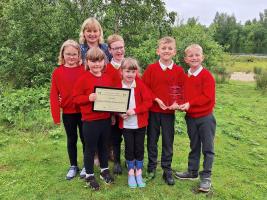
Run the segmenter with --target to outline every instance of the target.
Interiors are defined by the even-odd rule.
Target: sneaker
[[[153,180],[156,176],[156,170],[154,169],[152,170],[148,170],[147,174],[145,180],[146,178],[146,182]]]
[[[85,167],[83,167],[80,173],[80,178],[82,179],[86,177],[86,172]]]
[[[169,185],[174,185],[175,183],[175,182],[172,176],[172,171],[164,171],[163,174],[163,178],[165,182]]]
[[[196,180],[198,178],[198,174],[186,171],[187,172],[175,172],[174,175],[177,179],[186,180]]]
[[[131,188],[136,188],[137,187],[137,183],[134,175],[128,175],[128,186]]]
[[[119,162],[115,162],[114,164],[113,173],[117,175],[122,174],[122,168]]]
[[[76,166],[71,166],[69,169],[69,170],[66,176],[66,179],[69,180],[73,179],[77,174],[79,172],[79,168]]]
[[[95,176],[88,176],[90,177],[85,177],[86,184],[93,190],[99,190],[100,189],[100,185],[98,183],[95,178]]]
[[[136,181],[138,187],[142,188],[146,186],[146,184],[143,180],[142,175],[143,174],[138,175],[135,177]]]
[[[107,169],[105,170],[100,173],[100,177],[106,184],[110,184],[114,182],[114,180],[112,176],[111,177],[109,169]]]
[[[198,190],[204,192],[209,192],[211,187],[211,179],[209,178],[202,178],[199,186]]]

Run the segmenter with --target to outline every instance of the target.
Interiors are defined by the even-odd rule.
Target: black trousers
[[[116,124],[111,127],[111,137],[114,156],[114,162],[120,162],[121,149],[122,137],[122,130],[120,129],[118,123],[119,125],[119,120],[120,119],[116,118]]]
[[[100,168],[107,168],[108,166],[108,150],[107,146],[110,133],[111,126],[111,122],[109,117],[108,119],[97,120],[93,121],[84,121],[83,124],[83,129],[85,145],[84,159],[85,169],[87,174],[93,174],[94,172],[94,157],[96,152],[98,152],[98,155],[100,164]]]
[[[190,148],[191,150],[188,157],[188,170],[193,172],[194,173],[198,173],[200,161],[201,152],[201,148],[202,148],[202,152],[204,156],[203,167],[203,171],[200,172],[200,176],[204,178],[210,177],[211,176],[212,166],[214,158],[214,141],[216,125],[216,121],[212,113],[209,115],[204,117],[198,118],[193,118],[186,116],[185,115],[185,119],[187,124],[187,128],[188,134],[190,141]]]
[[[146,127],[142,128],[134,129],[124,129],[122,130],[125,143],[125,156],[126,160],[131,161],[135,160],[142,161],[144,158],[144,143]]]
[[[157,144],[159,139],[160,133],[161,131],[162,137],[162,145],[161,162],[161,166],[164,171],[171,171],[171,166],[173,154],[174,129],[174,127],[175,115],[173,114],[150,112],[149,115],[149,123],[147,133],[147,137],[148,163],[148,171],[150,171],[155,170],[157,166],[158,146]]]
[[[80,139],[82,143],[83,151],[84,153],[84,139],[82,131],[82,124],[81,117],[81,113],[68,114],[64,114],[63,112],[62,116],[63,122],[67,137],[67,149],[69,157],[70,162],[70,166],[71,165],[77,166],[77,141],[78,139],[77,128],[79,129],[79,133]]]

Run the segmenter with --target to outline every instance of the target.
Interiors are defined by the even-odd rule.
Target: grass
[[[211,191],[207,194],[197,192],[198,181],[182,181],[176,180],[175,186],[171,187],[166,185],[161,178],[162,172],[158,166],[156,179],[148,183],[146,188],[140,189],[128,189],[126,168],[123,175],[115,177],[116,184],[110,186],[104,185],[101,181],[101,191],[93,192],[85,187],[85,183],[78,178],[66,182],[65,177],[68,167],[68,162],[66,148],[66,137],[62,127],[50,129],[51,124],[47,124],[45,131],[31,130],[24,132],[1,125],[0,130],[0,199],[123,199],[191,199],[257,199],[261,200],[267,197],[267,175],[266,170],[267,160],[267,95],[255,90],[254,83],[231,82],[228,84],[217,85],[217,103],[215,113],[217,124],[215,143],[215,149],[216,153],[212,179],[213,186]],[[187,166],[187,156],[189,149],[189,141],[185,132],[183,114],[177,113],[176,131],[180,133],[175,135],[174,155],[172,167],[176,170],[185,170]],[[81,166],[82,155],[79,154],[79,162]],[[100,171],[95,168],[98,177]],[[82,148],[79,144],[79,153]]]
[[[250,56],[231,56],[231,60],[230,65],[227,65],[227,72],[231,72],[229,73],[236,72],[248,72],[246,73],[253,72],[254,67],[265,69],[263,70],[267,70],[267,58],[258,58]]]

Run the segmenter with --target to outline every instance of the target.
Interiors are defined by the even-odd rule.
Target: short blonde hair
[[[163,44],[167,44],[172,43],[175,45],[176,48],[176,40],[172,37],[168,36],[166,36],[158,40],[158,47]]]
[[[105,53],[98,47],[93,47],[89,49],[86,54],[86,64],[85,69],[88,70],[89,70],[89,67],[87,63],[88,60],[93,62],[100,61],[104,60],[105,62],[106,57]]]
[[[189,51],[192,49],[198,49],[201,53],[202,55],[203,53],[203,48],[198,44],[192,44],[187,47],[186,48],[184,52],[186,56],[188,52]]]
[[[111,44],[118,41],[122,41],[124,44],[124,39],[122,38],[123,37],[117,34],[113,34],[111,35],[107,38],[107,43],[109,48],[111,48]]]
[[[64,53],[65,47],[70,46],[75,47],[73,48],[77,49],[79,58],[79,63],[80,65],[82,61],[81,60],[81,52],[79,44],[74,40],[70,39],[69,39],[65,41],[62,45],[59,52],[58,60],[58,64],[60,65],[65,64],[64,55]]]
[[[135,70],[139,71],[140,68],[137,60],[133,58],[129,57],[126,58],[125,57],[122,61],[120,69],[121,67],[121,70],[126,69],[131,70]]]
[[[100,37],[98,42],[100,43],[104,43],[103,32],[103,30],[100,24],[97,19],[93,18],[95,17],[89,17],[91,18],[87,18],[83,23],[81,27],[80,33],[80,37],[79,40],[80,44],[85,44],[86,42],[84,35],[84,31],[87,29],[93,30],[98,29],[100,33]]]

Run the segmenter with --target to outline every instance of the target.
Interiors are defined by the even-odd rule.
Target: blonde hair
[[[201,53],[202,55],[203,53],[203,48],[198,44],[192,44],[187,47],[186,48],[184,52],[185,52],[185,55],[187,55],[187,52],[192,49],[198,49]]]
[[[113,34],[111,35],[107,38],[107,43],[109,48],[111,48],[111,44],[118,41],[122,41],[124,44],[124,39],[122,38],[123,37],[117,34]]]
[[[125,69],[132,70],[138,70],[139,72],[140,68],[138,62],[136,59],[130,57],[126,57],[128,58],[124,58],[122,61],[120,69],[121,67],[121,70]]]
[[[89,67],[87,63],[88,60],[93,62],[100,61],[104,60],[105,62],[106,57],[105,53],[98,47],[93,47],[89,49],[86,54],[86,64],[85,69],[88,70],[89,70]]]
[[[64,55],[64,53],[65,47],[70,46],[75,47],[73,48],[77,49],[79,58],[79,63],[80,65],[82,61],[81,60],[81,52],[79,44],[74,40],[70,39],[69,39],[65,41],[62,45],[59,52],[58,60],[58,64],[60,65],[65,64]]]
[[[104,43],[103,34],[103,30],[99,22],[93,17],[89,17],[91,18],[87,18],[83,23],[81,27],[80,33],[80,37],[79,40],[80,44],[85,44],[86,42],[84,35],[84,31],[87,29],[92,30],[98,29],[100,33],[100,35],[98,43]]]
[[[167,37],[164,37],[160,39],[159,39],[158,43],[158,47],[163,44],[167,44],[172,43],[175,45],[176,48],[176,42],[174,38],[169,36],[165,36]]]

